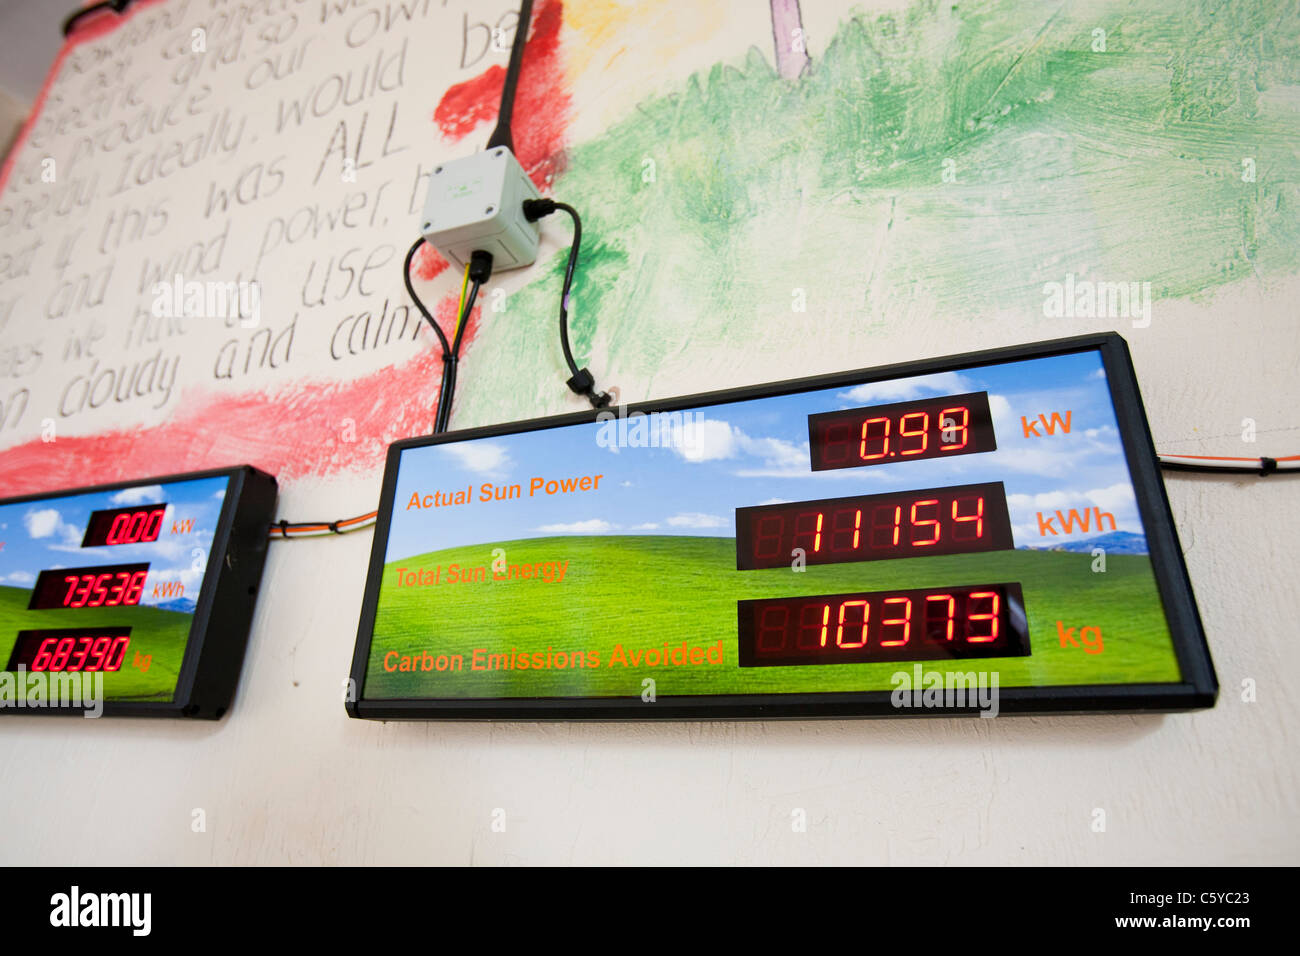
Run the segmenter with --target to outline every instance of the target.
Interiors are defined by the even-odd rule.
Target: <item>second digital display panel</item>
[[[808,565],[1004,550],[1014,547],[1004,488],[1001,481],[904,492],[736,508],[737,570],[749,570],[787,566],[799,560]]]

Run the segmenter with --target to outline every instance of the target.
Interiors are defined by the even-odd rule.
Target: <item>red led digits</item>
[[[20,631],[6,669],[12,671],[22,668],[33,671],[58,672],[115,672],[122,668],[130,638],[130,627],[91,629],[56,629]]]
[[[147,570],[141,570],[133,573],[123,595],[122,603],[128,605],[135,605],[139,603],[147,574]]]
[[[808,645],[801,641],[805,629],[801,628],[800,640],[795,643],[798,648],[805,649],[811,646],[825,647],[829,630],[830,610],[829,604],[820,608],[815,605],[809,604],[804,606],[801,616],[801,621],[808,617],[808,612],[812,610],[818,637],[816,645]]]
[[[977,613],[973,612],[968,615],[968,619],[973,625],[977,622],[986,622],[987,630],[982,633],[970,633],[967,639],[973,643],[991,643],[997,641],[999,630],[998,616],[1000,601],[999,595],[995,590],[972,592],[969,596],[972,606],[979,602],[982,607],[984,602],[988,602],[989,610]]]
[[[131,573],[125,572],[93,574],[65,577],[65,583],[69,583],[69,589],[62,606],[73,608],[125,605],[138,605],[147,572],[142,570]],[[111,588],[105,583],[116,578],[116,583]]]
[[[739,601],[739,654],[741,666],[807,665],[978,657],[1026,656],[1030,653],[1021,592],[1018,583],[941,589],[911,589],[854,594]]]
[[[842,602],[838,605],[838,622],[835,646],[844,649],[854,649],[866,646],[870,609],[866,600],[851,600]],[[829,604],[824,616],[829,617]]]
[[[156,542],[160,536],[167,505],[160,503],[150,505],[91,512],[81,547],[124,545]]]
[[[957,540],[976,540],[983,536],[984,497],[976,495],[954,498],[951,509],[954,535]]]
[[[104,543],[110,545],[152,542],[158,540],[166,507],[160,506],[149,510],[119,513],[113,519]]]
[[[872,535],[870,544],[872,548],[887,548],[897,546],[900,540],[902,513],[902,506],[895,506],[882,505],[874,508],[871,527]]]
[[[743,570],[787,566],[795,549],[801,549],[807,564],[865,561],[930,554],[949,554],[1009,549],[1014,546],[1002,483],[997,482],[918,491],[741,508],[736,511],[737,568]]]
[[[955,625],[956,601],[952,594],[942,593],[925,596],[925,632],[928,639],[952,642],[954,637]]]
[[[938,544],[941,536],[941,526],[937,517],[931,517],[932,512],[937,516],[939,508],[939,503],[937,499],[927,499],[922,501],[912,502],[910,516],[912,532],[910,543],[912,547],[924,547]],[[929,531],[933,531],[933,537],[929,537]]]
[[[900,424],[899,428],[900,442],[899,452],[900,456],[914,456],[924,454],[928,446],[929,416],[927,412],[916,412],[902,415],[899,420]],[[906,441],[906,439],[919,438],[919,443]],[[913,420],[909,426],[909,419]]]
[[[824,519],[824,513],[820,511],[805,511],[795,514],[794,521],[791,548],[802,548],[805,552],[818,553],[821,548],[821,532]]]
[[[867,462],[887,457],[890,453],[890,418],[874,418],[864,421],[861,428],[861,438],[858,455],[860,461]],[[854,464],[845,456],[840,459],[850,464]],[[877,434],[872,436],[873,426]]]
[[[861,537],[862,509],[843,508],[832,512],[829,547],[831,552],[836,553],[856,550],[859,546]]]
[[[136,605],[140,602],[149,568],[147,563],[51,570],[41,571],[33,588],[28,608],[32,609],[113,607],[121,605]]]
[[[897,613],[901,609],[901,616],[881,619],[881,647],[898,647],[905,646],[910,638],[910,626],[912,606],[912,600],[907,597],[890,597],[883,600],[885,610]],[[892,626],[901,626],[901,632],[888,630]]]
[[[944,408],[940,413],[940,437],[943,442],[940,446],[940,451],[957,451],[965,448],[969,437],[970,409],[964,405],[950,408]]]
[[[809,415],[809,437],[812,470],[821,470],[866,466],[893,462],[994,451],[996,445],[987,392],[972,393]]]

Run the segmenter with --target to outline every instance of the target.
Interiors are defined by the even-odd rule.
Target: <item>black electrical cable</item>
[[[472,291],[467,298],[467,305],[458,318],[458,326],[454,346],[448,339],[413,287],[410,276],[411,264],[416,253],[426,240],[421,236],[410,248],[403,264],[403,279],[407,293],[421,314],[433,330],[442,348],[443,373],[435,415],[434,434],[444,431],[449,418],[451,398],[454,391],[456,365],[458,361],[460,344],[467,318],[472,308],[480,283],[476,282]]]
[[[513,108],[523,56],[531,19],[532,0],[523,0],[519,14],[509,62],[501,97],[497,123],[486,146],[487,151],[502,145],[509,148],[511,153],[515,152],[511,129]]]
[[[559,328],[562,351],[571,376],[566,384],[574,393],[585,396],[595,409],[607,407],[611,401],[609,394],[595,388],[594,378],[588,368],[579,368],[573,355],[568,330],[568,305],[581,244],[582,226],[578,212],[569,204],[548,199],[530,199],[523,202],[524,215],[530,221],[535,221],[558,210],[567,213],[573,221],[574,232],[563,280],[559,314]]]
[[[565,212],[572,218],[574,230],[563,282],[560,307],[560,333],[563,352],[571,374],[578,375],[579,369],[573,357],[568,332],[568,303],[580,248],[582,228],[579,215],[573,207],[565,203],[555,202],[555,208]]]
[[[410,278],[410,267],[415,254],[426,241],[422,235],[411,247],[406,256],[403,267],[403,278],[406,291],[422,315],[435,332],[442,347],[444,361],[451,348],[446,337],[415,291]]]
[[[454,394],[461,342],[482,283],[479,279],[473,279],[466,296],[464,307],[458,319],[458,326],[450,352],[444,356],[444,372],[434,430],[435,434],[444,432],[448,426]]]

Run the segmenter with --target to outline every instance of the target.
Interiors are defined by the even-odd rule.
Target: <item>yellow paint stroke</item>
[[[719,4],[684,5],[676,0],[594,0],[590,2],[572,2],[565,5],[563,38],[566,72],[573,86],[585,86],[587,95],[599,98],[624,78],[662,75],[667,63],[685,51],[696,48],[722,33],[726,22],[727,6]],[[588,99],[575,97],[575,102],[590,103]],[[760,5],[760,13],[766,17],[766,5]]]

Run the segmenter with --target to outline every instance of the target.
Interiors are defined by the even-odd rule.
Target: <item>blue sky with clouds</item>
[[[174,598],[152,598],[153,584],[178,580],[185,585],[184,597],[196,601],[228,481],[227,477],[214,477],[21,503],[0,506],[0,585],[31,588],[39,571],[58,568],[148,562],[150,566],[140,604],[149,605]],[[158,542],[84,548],[80,547],[92,511],[166,502],[168,506]],[[194,519],[191,532],[172,534],[172,519]],[[203,552],[199,570],[194,570],[196,548]]]
[[[453,546],[562,534],[661,534],[733,536],[736,507],[1001,480],[1005,484],[1016,546],[1040,546],[1096,536],[1094,531],[1045,539],[1039,533],[1036,514],[1097,507],[1114,515],[1118,530],[1143,534],[1099,353],[1083,352],[929,375],[707,407],[676,447],[608,448],[597,443],[601,425],[595,423],[411,449],[402,456],[386,561]],[[998,448],[993,452],[819,472],[810,471],[807,416],[812,413],[973,391],[988,391]],[[531,478],[555,479],[602,474],[598,491],[528,496]],[[1071,433],[1026,438],[1020,419],[1071,411]],[[411,496],[459,490],[472,487],[474,502],[465,505],[407,510]],[[521,499],[484,502],[479,499],[483,483],[523,486]]]

